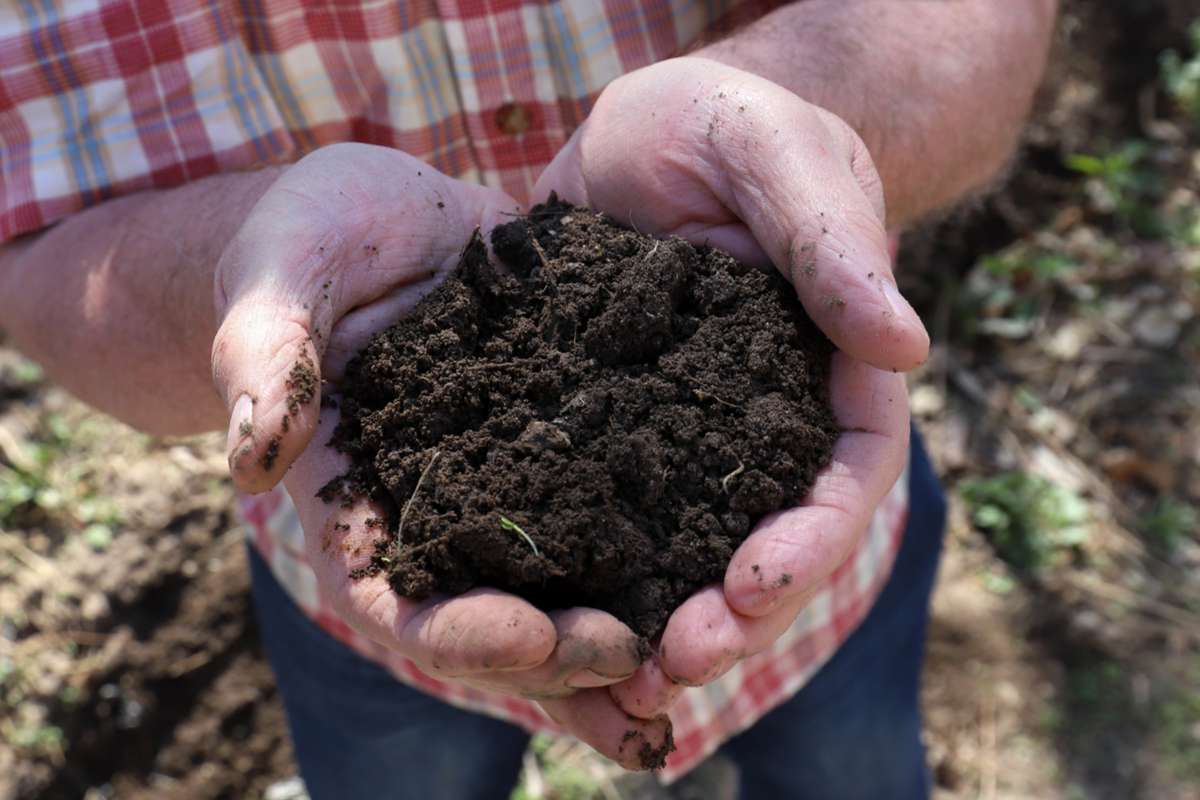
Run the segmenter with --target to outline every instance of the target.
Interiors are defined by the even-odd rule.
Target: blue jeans
[[[941,547],[946,502],[919,439],[914,431],[910,477],[910,516],[895,567],[879,598],[860,627],[801,691],[722,748],[739,767],[741,800],[785,798],[844,800],[916,800],[928,797],[929,785],[922,744],[918,696],[929,602]],[[373,800],[504,800],[517,778],[529,734],[510,724],[452,707],[398,682],[388,672],[337,642],[302,614],[271,575],[263,560],[252,550],[250,558],[254,596],[264,641],[287,713],[300,770],[313,800],[369,798]]]

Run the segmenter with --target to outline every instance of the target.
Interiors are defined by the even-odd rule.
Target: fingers
[[[239,490],[261,492],[276,484],[310,440],[320,402],[323,358],[333,339],[336,377],[352,349],[411,308],[458,259],[476,227],[490,225],[517,205],[504,193],[454,180],[393,149],[344,143],[319,149],[288,169],[263,196],[221,258],[217,268],[216,305],[221,321],[212,350],[213,378],[231,413],[227,443],[231,472]]]
[[[395,631],[400,650],[430,674],[447,678],[460,678],[480,673],[527,670],[545,662],[554,650],[556,642],[554,625],[546,614],[518,597],[491,589],[476,589],[468,593],[426,605],[408,620],[398,615],[396,624],[386,634]]]
[[[689,686],[703,685],[719,678],[738,662],[767,648],[790,626],[809,598],[808,594],[790,597],[771,611],[759,617],[747,617],[733,611],[727,603],[721,587],[713,586],[702,590],[691,597],[673,613],[664,632],[659,654],[662,673],[673,682]]]
[[[908,453],[909,417],[904,376],[875,369],[842,353],[834,353],[831,374],[831,403],[842,431],[834,447],[831,464],[822,471],[801,507],[766,517],[735,553],[725,575],[724,593],[729,606],[739,614],[762,617],[790,599],[804,595],[836,570],[867,528],[877,507],[902,472]]]
[[[639,636],[610,614],[592,609],[576,608],[552,613],[558,643],[549,662],[565,678],[564,684],[572,688],[591,688],[610,685],[626,679],[634,673],[648,654],[648,648]]]
[[[581,691],[569,698],[545,700],[539,703],[549,716],[579,739],[628,770],[659,769],[665,765],[667,755],[674,749],[671,721],[666,715],[647,720],[631,718],[620,709],[605,689],[590,689]]]
[[[584,168],[581,144],[582,129],[576,131],[566,145],[557,153],[552,161],[537,179],[531,196],[540,201],[554,192],[563,200],[576,205],[589,206],[589,191],[584,179]]]
[[[306,552],[322,590],[345,621],[375,641],[410,658],[431,676],[452,678],[491,671],[530,669],[544,663],[556,647],[556,628],[548,616],[520,598],[490,589],[479,589],[460,596],[415,603],[396,594],[382,575],[352,578],[352,571],[369,565],[377,541],[385,535],[377,524],[378,510],[363,500],[348,507],[319,500],[315,494],[332,479],[346,472],[347,458],[328,447],[316,446],[303,451],[284,482],[296,506],[306,538]],[[315,435],[318,442],[327,441],[336,424],[337,411],[323,408]]]
[[[550,613],[557,640],[553,653],[533,669],[484,674],[470,678],[467,682],[478,688],[540,700],[569,696],[578,689],[593,688],[616,684],[631,677],[649,653],[643,640],[610,614],[593,609],[577,608]]]
[[[908,413],[904,377],[865,365],[840,352],[835,355],[831,377],[832,403],[843,431],[835,447],[832,463],[821,474],[802,507],[768,517],[735,552],[722,586],[711,586],[696,593],[674,611],[664,631],[658,655],[659,672],[644,667],[628,683],[612,689],[613,696],[626,711],[637,716],[659,712],[673,700],[670,684],[702,685],[719,678],[736,663],[769,647],[792,623],[825,579],[839,566],[866,529],[878,505],[902,471],[908,444]]]
[[[930,340],[920,319],[896,287],[886,233],[882,187],[865,146],[854,132],[836,116],[794,98],[760,114],[738,114],[733,107],[747,100],[733,96],[713,102],[713,116],[735,117],[724,135],[710,141],[712,156],[728,178],[727,199],[776,265],[790,278],[808,314],[842,351],[882,369],[909,370],[926,360]],[[757,97],[767,92],[756,87],[745,90]]]
[[[363,500],[348,506],[320,501],[315,494],[334,477],[344,474],[349,465],[347,457],[326,446],[315,446],[302,453],[284,482],[296,505],[306,536],[306,549],[319,583],[343,618],[363,634],[393,650],[403,653],[429,674],[512,695],[543,697],[566,695],[581,687],[606,686],[630,677],[648,654],[642,639],[608,613],[582,608],[559,611],[549,616],[518,597],[490,589],[478,589],[460,596],[415,603],[397,595],[382,576],[351,578],[352,571],[369,566],[377,542],[385,536],[377,522],[381,511]],[[321,409],[315,441],[327,442],[336,426],[338,411]]]
[[[706,59],[680,58],[631,73],[607,87],[585,124],[548,168],[537,188],[542,192],[555,188],[577,203],[583,201],[642,231],[681,235],[727,249],[743,261],[760,262],[764,255],[791,279],[808,313],[841,350],[882,369],[906,371],[926,360],[929,342],[921,321],[897,289],[888,250],[882,185],[863,142],[843,120],[770,82]],[[648,118],[637,110],[649,107],[660,109]]]
[[[647,660],[628,680],[610,687],[610,694],[619,707],[629,715],[642,719],[653,719],[668,712],[684,689],[684,685],[675,681],[663,671],[660,661],[661,654]]]
[[[321,391],[320,354],[310,334],[311,320],[307,314],[296,314],[274,302],[246,296],[230,308],[213,343],[213,375],[218,386],[224,387],[231,415],[226,447],[230,470],[237,488],[254,494],[271,488],[311,438]]]

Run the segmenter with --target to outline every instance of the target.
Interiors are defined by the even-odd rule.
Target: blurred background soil
[[[926,737],[939,798],[1200,799],[1200,71],[1200,5],[1194,0],[1075,0],[1066,6],[1051,71],[1020,153],[1006,178],[970,206],[907,235],[900,278],[934,334],[934,356],[911,383],[913,408],[952,498],[949,542],[934,603],[924,694]],[[280,706],[252,618],[242,540],[218,438],[157,441],[93,413],[50,384],[0,339],[0,798],[301,798]],[[537,739],[515,797],[581,800],[664,796],[646,777],[623,776],[573,742]],[[717,762],[672,796],[718,797],[730,781],[728,767]]]

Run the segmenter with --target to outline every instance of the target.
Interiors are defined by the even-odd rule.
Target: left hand
[[[517,203],[502,192],[456,180],[395,149],[358,144],[338,144],[319,149],[287,169],[264,193],[226,249],[215,274],[221,325],[213,346],[214,381],[236,413],[240,393],[259,397],[230,426],[231,467],[243,489],[269,488],[282,474],[303,528],[306,552],[320,590],[343,620],[390,651],[410,660],[431,677],[501,694],[535,699],[565,728],[629,769],[647,768],[641,750],[659,751],[670,730],[667,718],[631,721],[621,713],[604,687],[629,677],[643,660],[642,640],[610,614],[586,607],[543,612],[517,596],[484,587],[456,596],[436,595],[420,602],[397,595],[382,575],[352,578],[355,569],[368,566],[382,530],[375,522],[385,511],[368,499],[328,503],[316,496],[323,486],[349,470],[349,457],[328,446],[340,413],[319,403],[320,378],[338,381],[348,360],[376,331],[409,312],[456,265],[474,230],[489,231]],[[292,377],[307,371],[307,386],[301,397]]]
[[[809,599],[864,535],[876,508],[901,473],[907,456],[909,415],[903,372],[925,361],[930,343],[921,321],[896,288],[888,252],[882,185],[863,142],[843,120],[760,77],[703,58],[678,58],[625,75],[605,88],[590,116],[537,181],[536,198],[555,190],[568,201],[601,211],[643,232],[678,236],[724,249],[746,263],[775,264],[793,283],[808,314],[838,347],[831,368],[831,404],[842,431],[830,462],[800,507],[767,516],[735,553],[722,584],[699,591],[672,613],[655,659],[609,692],[627,713],[647,720],[666,711],[684,685],[701,685],[720,676],[741,659],[765,649],[789,627]]]

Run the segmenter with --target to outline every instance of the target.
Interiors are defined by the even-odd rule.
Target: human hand
[[[907,396],[902,372],[923,362],[929,340],[918,317],[896,289],[888,249],[882,186],[863,143],[842,120],[764,79],[706,59],[682,58],[656,64],[616,80],[601,95],[588,119],[537,182],[535,197],[557,191],[566,200],[600,210],[645,232],[710,243],[749,263],[774,264],[791,280],[806,311],[838,347],[831,367],[831,403],[842,431],[830,462],[801,507],[766,517],[735,553],[722,585],[703,589],[675,610],[663,634],[657,660],[610,691],[623,708],[634,716],[654,716],[668,708],[682,687],[715,680],[740,659],[766,648],[790,625],[811,596],[861,539],[877,506],[904,468],[908,438]]]
[[[657,748],[667,735],[669,722],[660,718],[631,724],[603,688],[630,676],[642,660],[642,640],[612,616],[589,608],[546,613],[515,596],[483,587],[462,595],[415,602],[396,595],[383,576],[350,578],[352,571],[368,565],[382,531],[366,521],[383,513],[364,499],[347,508],[317,500],[317,491],[349,469],[346,457],[328,446],[339,412],[320,403],[323,379],[335,385],[350,357],[375,333],[411,309],[454,266],[476,227],[487,231],[518,204],[502,192],[451,179],[403,153],[386,148],[349,144],[320,149],[288,169],[264,194],[222,256],[216,274],[217,312],[222,321],[213,346],[214,379],[232,413],[229,437],[230,467],[239,489],[263,491],[283,477],[305,531],[306,551],[323,594],[350,625],[411,661],[430,676],[496,692],[535,698],[566,728],[625,765],[636,769],[641,743]]]

